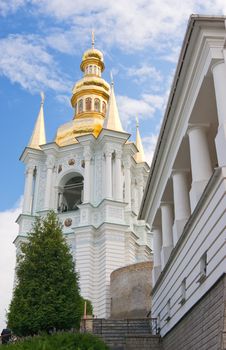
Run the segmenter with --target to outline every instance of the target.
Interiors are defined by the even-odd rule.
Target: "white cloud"
[[[68,106],[71,107],[70,98],[70,96],[62,94],[60,94],[56,96],[56,100],[63,104]]]
[[[138,84],[140,84],[146,81],[149,81],[150,84],[153,84],[153,82],[161,82],[163,78],[161,72],[158,70],[153,66],[149,64],[143,64],[143,65],[136,67],[134,66],[127,69],[127,74],[128,76],[133,78],[134,81]]]
[[[25,89],[34,92],[42,90],[51,89],[57,92],[69,92],[72,84],[63,74],[58,68],[51,55],[38,37],[34,36],[12,35],[8,37],[0,40],[0,75],[4,75],[13,83],[18,83]]]
[[[224,14],[226,11],[226,4],[225,0],[191,0],[184,2],[180,0],[161,0],[121,0],[120,2],[112,0],[107,1],[103,0],[98,0],[94,2],[89,0],[79,0],[75,1],[67,0],[0,0],[0,12],[4,15],[15,11],[25,5],[29,6],[29,11],[35,16],[40,13],[45,16],[49,16],[59,24],[64,24],[64,28],[54,28],[55,34],[51,32],[47,39],[50,44],[60,51],[68,53],[73,51],[78,44],[83,45],[85,41],[90,40],[90,33],[93,26],[97,34],[97,40],[105,46],[112,45],[132,51],[151,47],[156,50],[161,50],[164,46],[164,52],[167,51],[168,59],[175,60],[175,54],[173,51],[176,43],[181,42],[188,18],[191,13]]]
[[[179,55],[181,47],[179,46],[173,46],[170,51],[165,53],[165,54],[161,56],[162,59],[172,63],[177,63],[179,58]]]
[[[160,95],[143,94],[140,99],[136,99],[125,96],[117,96],[117,101],[121,120],[126,131],[129,126],[135,119],[138,116],[140,120],[145,119],[153,118],[154,115],[159,109],[161,112],[164,105],[165,97]]]
[[[26,0],[0,0],[0,15],[5,16],[9,14],[9,13],[13,13],[15,12],[26,3]]]
[[[152,134],[149,136],[143,137],[142,140],[145,154],[145,158],[148,164],[150,165],[152,161],[156,145],[157,144],[158,134]]]
[[[226,4],[224,0],[208,0],[204,2],[201,0],[187,0],[185,3],[180,0],[164,0],[160,1],[156,0],[121,0],[120,2],[112,0],[107,1],[103,0],[98,0],[94,2],[87,0],[78,0],[74,2],[70,0],[32,0],[38,11],[45,15],[50,16],[60,22],[68,21],[71,25],[77,25],[74,29],[74,37],[78,34],[82,32],[87,35],[94,25],[99,40],[105,45],[111,45],[118,46],[124,49],[133,50],[142,49],[151,47],[157,50],[164,45],[170,52],[173,46],[172,43],[182,39],[188,17],[192,13],[202,13],[223,14],[226,10]]]
[[[18,230],[18,226],[15,221],[21,212],[21,204],[19,206],[6,211],[0,212],[0,267],[1,265],[0,274],[1,287],[0,292],[0,330],[6,326],[6,320],[5,315],[12,296],[12,292],[14,276],[14,272],[16,256],[15,249],[13,242],[16,237]]]

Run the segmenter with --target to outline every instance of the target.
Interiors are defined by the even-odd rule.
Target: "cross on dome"
[[[95,33],[93,29],[92,31],[92,35],[91,33],[92,37],[92,47],[94,50],[95,40]]]

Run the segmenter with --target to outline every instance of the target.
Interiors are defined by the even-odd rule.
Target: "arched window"
[[[82,203],[83,185],[83,176],[82,176],[78,174],[77,175],[67,181],[64,186],[62,191],[58,194],[58,211],[61,212],[71,211],[76,210],[78,209],[78,205]]]
[[[88,66],[86,66],[85,71],[86,74],[88,74]]]
[[[90,65],[89,68],[89,74],[92,74],[92,65]]]
[[[92,106],[92,99],[89,97],[85,99],[86,111],[90,111]]]
[[[96,98],[95,97],[94,104],[94,110],[98,112],[100,112],[100,99]]]
[[[77,113],[77,103],[76,103],[74,108],[75,112],[75,116]]]
[[[94,73],[96,76],[97,72],[97,66],[94,66]]]
[[[83,99],[79,100],[78,105],[78,113],[84,112],[83,111],[83,100],[81,100]]]
[[[106,112],[106,104],[103,100],[102,105],[102,113],[105,114]]]

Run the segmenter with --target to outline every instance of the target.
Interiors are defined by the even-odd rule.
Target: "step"
[[[145,350],[162,350],[162,345],[160,336],[156,335],[146,335],[148,334],[140,336],[135,335],[127,336],[125,340],[125,350],[136,350],[140,349]]]
[[[147,350],[145,349],[161,350],[159,343],[159,336],[151,335],[151,325],[153,324],[151,320],[147,319],[111,320],[113,319],[93,319],[93,333],[103,339],[110,348],[112,350],[139,350],[137,349]]]

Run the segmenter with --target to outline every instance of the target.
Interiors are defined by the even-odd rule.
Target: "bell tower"
[[[83,55],[80,67],[84,75],[73,87],[71,102],[73,109],[73,119],[58,128],[54,141],[50,143],[45,142],[43,99],[31,141],[22,154],[21,159],[26,167],[23,213],[18,217],[19,232],[15,242],[19,252],[20,244],[27,236],[36,215],[45,215],[48,210],[54,209],[63,225],[63,232],[69,245],[80,275],[80,286],[83,297],[88,299],[93,303],[94,313],[97,317],[110,317],[110,300],[109,289],[111,272],[120,267],[134,263],[151,259],[151,235],[148,227],[145,222],[137,219],[139,208],[148,174],[149,168],[143,157],[143,152],[139,130],[136,144],[128,140],[130,135],[123,130],[117,106],[113,81],[110,86],[101,76],[104,69],[104,61],[102,52],[94,48],[94,36],[91,49],[87,50]],[[140,151],[142,155],[138,156]]]

